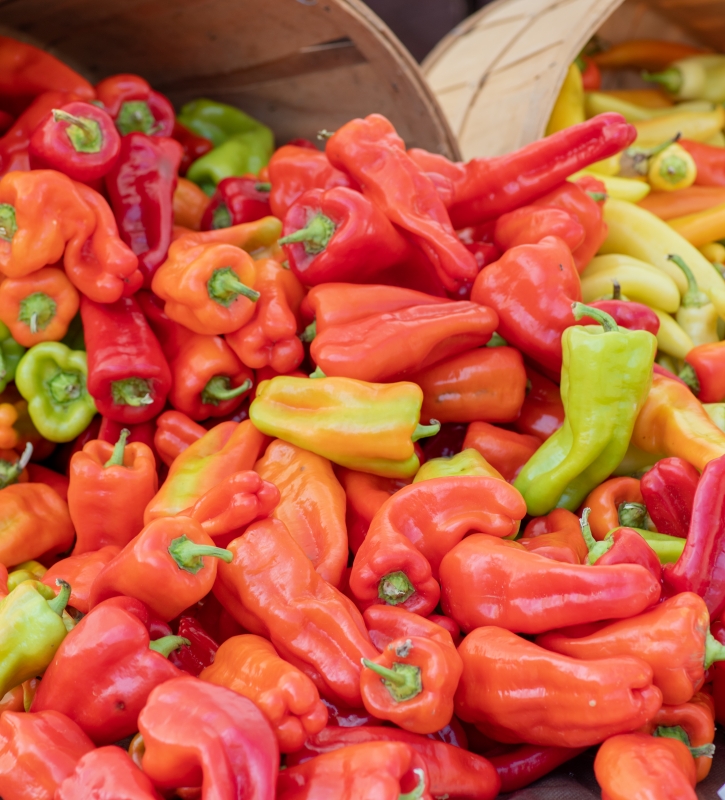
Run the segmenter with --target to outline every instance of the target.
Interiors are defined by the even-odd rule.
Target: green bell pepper
[[[60,342],[43,342],[32,347],[21,359],[16,371],[15,379],[18,390],[28,402],[28,412],[33,423],[42,436],[53,442],[67,442],[79,435],[88,425],[96,412],[96,406],[87,389],[87,359],[85,351],[73,351]]]
[[[17,366],[26,349],[11,337],[9,328],[0,321],[0,391],[1,393],[14,378]]]
[[[653,363],[657,345],[655,336],[646,331],[620,329],[609,314],[580,303],[573,303],[575,319],[586,315],[597,319],[603,327],[572,326],[566,329],[562,337],[563,363],[561,379],[561,395],[566,415],[562,427],[541,446],[524,467],[514,483],[526,500],[529,515],[543,516],[557,506],[575,511],[591,490],[612,474],[626,453],[636,418],[647,397],[651,383]]]

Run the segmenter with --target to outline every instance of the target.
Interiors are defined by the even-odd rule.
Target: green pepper
[[[492,477],[502,479],[501,475],[492,467],[478,451],[472,448],[468,448],[450,457],[443,457],[431,459],[421,466],[412,483],[443,477],[458,477],[462,476],[473,477]]]
[[[27,680],[40,675],[49,665],[62,641],[73,626],[73,621],[64,610],[71,593],[70,585],[61,579],[56,579],[56,584],[62,588],[57,596],[51,588],[38,581],[30,580],[20,583],[0,604],[0,696]]]
[[[9,328],[0,321],[0,393],[4,390],[8,383],[14,379],[17,366],[26,349],[11,337]]]
[[[87,389],[87,359],[85,351],[73,351],[61,342],[44,342],[31,347],[18,363],[15,379],[18,390],[28,402],[28,413],[34,425],[43,437],[53,442],[67,442],[79,435],[87,426],[96,412],[96,406]]]
[[[620,329],[609,314],[575,302],[572,307],[576,319],[586,315],[597,319],[603,327],[573,326],[565,330],[562,338],[563,360],[561,380],[561,395],[566,415],[562,427],[543,444],[526,464],[514,483],[526,500],[528,512],[534,516],[544,515],[557,506],[575,511],[591,490],[612,474],[626,453],[636,418],[646,399],[651,384],[652,368],[657,345],[654,335],[646,331]]]

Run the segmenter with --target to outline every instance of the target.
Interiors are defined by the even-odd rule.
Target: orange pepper
[[[672,220],[676,218],[705,211],[715,206],[725,203],[725,187],[713,186],[701,186],[695,185],[672,192],[652,192],[636,204],[666,221]]]
[[[716,241],[725,237],[725,200],[721,204],[683,216],[679,216],[668,221],[670,226],[684,238],[696,247],[700,247],[710,242]]]
[[[192,420],[184,413],[177,411],[166,411],[157,418],[156,423],[157,428],[154,437],[154,447],[160,458],[167,466],[171,466],[174,460],[193,443],[206,434],[207,430]]]
[[[202,217],[211,200],[207,194],[193,182],[180,176],[177,180],[177,185],[173,195],[174,224],[195,231],[200,231]]]
[[[583,502],[582,507],[590,507],[589,524],[594,538],[601,542],[612,529],[622,526],[640,528],[644,528],[644,516],[646,511],[642,494],[640,490],[640,480],[629,477],[614,477],[601,484],[590,493]],[[622,509],[623,504],[630,507],[626,509]],[[632,504],[640,508],[631,508]]]
[[[19,437],[17,432],[13,426],[18,420],[18,411],[12,403],[0,403],[0,449],[11,449],[16,447],[19,442]]]
[[[90,609],[90,594],[93,583],[104,566],[108,563],[120,552],[121,548],[115,545],[108,545],[96,550],[64,558],[52,565],[40,579],[42,583],[57,591],[56,578],[61,578],[71,585],[71,591],[69,605],[86,615]]]
[[[0,714],[5,711],[11,711],[22,712],[25,710],[24,705],[24,694],[23,685],[21,684],[8,691],[0,700]]]
[[[591,58],[599,67],[608,69],[629,68],[651,70],[659,70],[668,66],[673,62],[694,55],[700,54],[707,51],[702,48],[674,41],[665,41],[653,39],[630,39],[614,45],[605,51],[593,54]]]
[[[529,551],[534,551],[539,555],[566,563],[581,564],[587,563],[588,549],[583,537],[578,517],[567,509],[555,509],[546,516],[534,518],[527,524],[522,538],[517,541]]]
[[[36,460],[43,460],[49,457],[56,448],[56,444],[43,438],[35,427],[28,413],[28,403],[19,393],[14,384],[9,384],[0,395],[0,401],[2,405],[9,404],[13,406],[18,417],[12,425],[18,437],[17,443],[12,447],[23,448],[30,442],[33,446],[33,455]],[[6,410],[7,415],[11,413]]]
[[[615,97],[646,108],[671,108],[675,103],[662,91],[658,89],[620,89],[618,90],[600,90],[600,93]]]
[[[25,347],[30,347],[42,341],[60,341],[67,333],[69,324],[79,309],[79,293],[62,270],[52,267],[45,267],[31,274],[15,278],[8,278],[0,284],[0,318],[9,328],[14,339]]]
[[[537,437],[518,433],[500,428],[486,422],[476,421],[469,425],[463,445],[463,449],[474,448],[508,481],[512,481],[518,474],[525,464],[541,445],[541,440]]]

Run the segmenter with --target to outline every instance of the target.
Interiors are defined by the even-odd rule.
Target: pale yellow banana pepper
[[[721,431],[725,432],[725,403],[713,403],[711,404],[703,404],[703,407],[710,418]]]
[[[581,71],[576,64],[572,63],[569,68],[551,114],[546,131],[546,136],[585,121],[584,102],[584,94]]]
[[[716,240],[703,245],[698,248],[699,250],[710,262],[722,264],[725,260],[725,246]]]
[[[598,172],[594,169],[595,165],[592,165],[589,169],[577,172],[568,179],[575,182],[579,178],[585,175],[593,175],[604,184],[608,197],[633,203],[637,203],[649,194],[651,190],[650,185],[645,181],[636,179],[624,178],[609,175]],[[597,162],[600,164],[604,162]]]
[[[699,99],[718,103],[725,102],[725,55],[717,54],[706,54],[682,59],[672,63],[669,67],[658,73],[645,73],[645,78],[656,82],[676,99],[687,100]]]
[[[643,106],[602,92],[594,91],[585,93],[585,111],[588,119],[602,113],[613,112],[621,114],[629,123],[635,123],[662,117],[679,112],[711,112],[714,108],[714,104],[706,101],[693,101],[679,104],[673,107],[655,108]]]
[[[692,348],[695,345],[689,335],[685,332],[671,315],[656,307],[650,306],[659,319],[660,325],[657,334],[657,338],[658,350],[671,356],[678,359],[683,359]]]
[[[675,137],[679,133],[682,138],[697,141],[706,141],[723,129],[725,125],[725,108],[718,106],[715,110],[707,112],[677,112],[661,117],[634,123],[638,133],[636,141],[638,146],[652,146]]]
[[[669,258],[683,271],[688,283],[688,288],[682,297],[680,307],[677,312],[676,319],[677,323],[689,336],[695,346],[719,341],[717,333],[717,313],[708,296],[700,290],[692,273],[685,261],[675,254]]]

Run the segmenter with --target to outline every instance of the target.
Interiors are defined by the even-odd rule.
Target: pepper
[[[173,139],[134,132],[123,136],[118,159],[105,177],[105,187],[118,223],[121,238],[138,257],[138,266],[143,278],[144,287],[149,287],[156,271],[165,259],[171,242],[174,219],[173,202],[178,170],[183,152],[181,145]]]
[[[401,489],[386,502],[375,515],[367,535],[356,553],[350,578],[350,587],[359,604],[365,607],[377,603],[403,606],[406,610],[423,615],[430,614],[438,603],[440,592],[437,581],[440,564],[446,553],[470,531],[475,530],[503,537],[513,535],[525,513],[525,506],[518,492],[498,477],[445,477],[423,481]]]
[[[589,315],[599,320],[604,329],[594,331],[583,327],[571,327],[563,335],[562,399],[567,413],[562,428],[543,444],[517,477],[515,484],[525,497],[529,512],[536,515],[546,513],[556,505],[576,509],[589,492],[613,471],[623,458],[638,414],[645,402],[652,378],[651,368],[656,350],[656,338],[649,332],[620,330],[609,314],[581,304],[573,304],[574,317]],[[602,377],[615,372],[618,376],[617,384]],[[599,391],[595,400],[591,390],[599,379]]]
[[[351,121],[338,130],[327,142],[325,151],[332,165],[349,173],[360,183],[364,194],[375,203],[392,222],[406,231],[412,241],[421,248],[433,265],[438,276],[447,290],[456,290],[461,284],[473,281],[479,270],[474,257],[457,238],[449,217],[432,181],[406,152],[404,144],[389,121],[381,115],[373,114],[365,118]]]
[[[575,324],[575,319],[572,313],[572,302],[581,299],[580,281],[570,252],[563,241],[554,237],[546,237],[536,244],[521,245],[506,252],[501,259],[483,270],[475,281],[471,295],[472,301],[490,306],[498,314],[499,320],[497,331],[508,343],[516,347],[551,373],[558,376],[562,361],[562,335],[565,329]]]
[[[299,325],[299,309],[306,291],[292,272],[282,267],[274,258],[264,258],[254,262],[255,284],[260,296],[253,310],[251,319],[226,337],[228,343],[246,366],[255,369],[269,366],[278,373],[284,374],[295,370],[303,360],[304,350],[297,332]]]
[[[438,431],[438,423],[425,426],[418,423],[423,398],[421,389],[412,383],[376,384],[345,378],[321,378],[315,380],[280,376],[258,384],[256,397],[249,409],[251,422],[263,433],[277,437],[322,456],[336,464],[386,477],[412,477],[420,466],[413,442]],[[370,422],[374,417],[375,423],[372,429]]]
[[[73,772],[61,783],[56,792],[53,800],[73,800],[79,797],[94,797],[98,800],[161,800],[161,796],[156,791],[151,781],[134,763],[129,756],[116,746],[107,746],[87,753],[78,762]]]
[[[539,517],[532,520],[527,524],[522,538],[517,541],[528,550],[556,561],[574,564],[583,564],[587,562],[588,548],[581,531],[578,518],[570,512],[564,509],[556,509],[544,517]]]
[[[279,488],[281,500],[270,515],[284,524],[290,534],[310,560],[315,570],[333,586],[339,587],[348,559],[348,542],[345,521],[345,492],[338,482],[328,460],[287,442],[275,439],[254,467],[259,476]]]
[[[360,685],[361,658],[375,658],[376,652],[369,639],[360,613],[351,601],[322,578],[280,520],[269,519],[255,523],[228,545],[234,559],[218,571],[214,592],[222,604],[245,629],[270,640],[281,657],[301,669],[315,684],[323,697],[356,708],[361,706]]]
[[[189,168],[193,162],[213,149],[214,145],[208,138],[197,135],[183,125],[177,120],[175,120],[172,134],[173,138],[181,144],[183,149],[183,155],[179,167],[179,176],[185,176]],[[204,194],[206,198],[208,204],[208,196]]]
[[[640,488],[640,480],[629,477],[617,477],[605,481],[587,495],[582,505],[590,509],[589,523],[593,537],[598,541],[603,540],[609,531],[621,525],[644,529],[647,511]]]
[[[725,346],[718,341],[699,345],[690,349],[684,356],[685,363],[684,368],[680,371],[680,375],[695,392],[701,403],[718,403],[725,398],[725,380],[723,376],[723,363],[725,363]]]
[[[503,480],[503,476],[494,468],[486,460],[478,451],[469,447],[453,456],[433,458],[426,461],[417,472],[413,482],[415,483],[426,480],[443,477],[477,476],[494,477]]]
[[[94,749],[93,743],[76,724],[62,714],[52,711],[34,714],[6,710],[0,718],[0,793],[9,799],[34,797],[40,800],[52,800],[59,785],[71,774],[80,758]]]
[[[202,626],[201,622],[192,616],[182,615],[179,621],[177,631],[178,635],[190,643],[183,645],[169,654],[169,660],[180,669],[196,677],[214,662],[219,645]]]
[[[556,236],[564,241],[571,251],[575,251],[584,241],[585,233],[582,225],[576,218],[563,209],[557,208],[537,207],[530,204],[503,215],[496,220],[494,234],[496,244],[501,253],[513,247],[525,244],[536,244],[546,236]]]
[[[547,136],[585,121],[584,102],[584,94],[582,72],[576,63],[572,63],[569,67],[551,113],[547,126],[545,134]]]
[[[479,627],[466,637],[458,650],[464,666],[455,700],[456,712],[461,719],[474,723],[499,741],[514,743],[523,741],[546,746],[580,747],[598,743],[617,733],[629,731],[647,722],[656,714],[662,703],[662,693],[652,683],[652,668],[642,660],[630,657],[605,658],[583,661],[552,653],[506,630],[493,627]]]
[[[640,303],[614,299],[591,302],[591,306],[607,313],[614,319],[618,326],[631,330],[645,330],[657,336],[661,324],[658,315],[649,307]],[[584,316],[578,323],[585,325],[597,324],[594,319]]]
[[[708,187],[725,187],[725,158],[721,147],[717,147],[704,142],[682,139],[679,143],[692,157],[695,161],[697,175],[695,181],[695,186]],[[712,201],[709,205],[716,205]],[[692,213],[696,213],[693,209]]]
[[[435,797],[448,795],[451,800],[493,800],[498,794],[500,781],[487,759],[456,746],[396,728],[379,726],[367,726],[351,728],[329,726],[317,734],[310,736],[303,748],[287,756],[286,761],[288,768],[307,762],[327,753],[370,742],[404,742],[423,757],[430,779],[430,792]]]
[[[603,114],[525,146],[513,153],[493,158],[474,158],[464,164],[453,164],[442,156],[418,149],[411,149],[410,156],[424,171],[435,176],[437,186],[445,188],[445,192],[450,199],[446,204],[451,221],[455,229],[478,224],[528,204],[559,186],[566,178],[589,165],[618,153],[633,142],[636,136],[636,129],[630,125],[618,114]]]
[[[649,515],[658,531],[686,539],[694,506],[694,499],[700,475],[692,465],[680,458],[666,458],[658,461],[653,468],[647,471],[640,481],[641,494]]]
[[[143,770],[159,790],[175,789],[181,786],[202,786],[202,796],[237,798],[241,800],[272,800],[279,766],[279,753],[273,730],[260,710],[249,700],[228,689],[186,675],[163,683],[152,691],[146,705],[139,715],[138,727],[143,739],[144,751],[142,761]]]
[[[7,581],[6,581],[8,593],[27,580],[44,582],[42,579],[47,571],[45,567],[37,561],[30,560],[17,565],[9,572]],[[58,588],[54,581],[52,584],[45,584],[51,586],[51,588]]]
[[[251,370],[243,366],[229,345],[219,336],[208,336],[197,334],[191,336],[170,364],[172,381],[168,400],[178,412],[182,412],[194,420],[203,420],[212,417],[222,417],[234,412],[252,388],[254,376]]]
[[[69,326],[79,309],[79,294],[62,270],[51,267],[46,267],[28,275],[15,278],[7,278],[0,285],[0,318],[6,325],[15,341],[25,347],[31,347],[39,342],[60,340],[66,335]]]
[[[12,403],[0,403],[0,449],[15,448],[19,442],[19,437],[17,432],[13,426],[18,420],[18,411]]]
[[[158,517],[171,517],[191,507],[209,490],[230,476],[240,471],[252,469],[265,443],[265,438],[249,420],[239,423],[230,421],[217,424],[178,455],[171,466],[168,477],[155,496],[146,507],[144,514],[145,525]]]
[[[121,146],[121,139],[111,118],[102,108],[88,102],[71,102],[52,110],[33,132],[29,142],[30,165],[32,169],[54,169],[67,175],[75,181],[90,183],[97,181],[109,171],[118,157]]]
[[[141,423],[154,417],[163,409],[171,383],[171,374],[159,344],[135,299],[131,297],[123,298],[112,304],[100,304],[82,296],[81,311],[88,351],[88,390],[103,415],[121,423]]]
[[[197,521],[185,516],[179,516],[168,519],[157,519],[150,523],[100,571],[92,586],[89,604],[92,609],[106,599],[120,595],[135,598],[145,603],[152,612],[165,621],[171,620],[211,591],[217,572],[217,560],[231,561],[232,556],[230,552],[216,546]]]
[[[296,667],[280,658],[272,644],[260,636],[246,634],[228,639],[218,650],[213,664],[205,668],[200,676],[201,680],[226,687],[254,702],[264,715],[274,730],[281,753],[293,752],[301,748],[308,737],[321,731],[327,723],[328,713],[313,682]]]
[[[637,204],[666,221],[705,211],[715,206],[725,203],[725,193],[722,186],[709,186],[697,185],[697,180],[695,185],[678,191],[673,194],[662,192],[653,192]],[[701,145],[697,142],[698,146],[706,147],[706,145]]]
[[[672,113],[659,117],[634,123],[637,133],[637,138],[636,142],[638,147],[650,148],[662,142],[674,139],[678,134],[685,139],[706,142],[722,130],[725,123],[725,110],[721,106],[711,107],[706,110],[691,111],[674,109]]]
[[[465,632],[484,625],[495,625],[520,633],[541,633],[555,628],[607,619],[625,618],[638,614],[658,600],[661,592],[660,582],[644,567],[634,564],[622,564],[592,568],[588,565],[560,563],[525,550],[520,544],[481,534],[474,534],[455,545],[444,557],[440,566],[442,605],[445,614],[453,618]],[[554,586],[558,599],[556,612],[540,601],[542,593],[549,594]]]
[[[525,369],[527,380],[527,391],[518,418],[512,423],[516,430],[521,434],[538,437],[542,442],[549,438],[563,423],[565,413],[561,398],[559,386],[526,364]],[[521,463],[522,466],[530,456],[526,456]]]
[[[177,185],[173,195],[172,202],[175,226],[179,226],[197,232],[201,230],[201,222],[205,211],[211,199],[194,183],[180,176],[177,181]]]
[[[606,69],[643,69],[648,70],[665,68],[673,62],[691,55],[702,53],[702,48],[680,42],[651,39],[636,39],[636,38],[617,43],[605,50],[592,54],[591,59],[600,67]]]
[[[686,277],[688,286],[687,291],[683,294],[680,307],[677,312],[676,319],[681,328],[688,334],[694,346],[718,342],[717,321],[717,311],[707,295],[699,290],[693,274],[686,263],[677,255],[672,254],[669,258],[682,269]]]
[[[109,77],[98,83],[95,88],[97,99],[101,102],[115,122],[116,126],[123,137],[139,132],[152,136],[165,137],[171,136],[174,128],[174,110],[169,101],[161,94],[151,89],[150,85],[140,76],[131,74],[119,74]]]
[[[147,445],[139,442],[127,444],[128,430],[124,428],[115,446],[100,440],[92,440],[71,458],[68,504],[77,537],[73,554],[78,555],[110,545],[124,547],[143,529],[143,509],[159,489],[153,453]]]
[[[254,176],[227,177],[218,183],[216,190],[204,213],[201,223],[201,230],[212,230],[255,221],[271,215],[269,200],[271,184],[262,182]]]
[[[495,768],[501,783],[501,792],[514,792],[527,786],[583,752],[587,748],[545,747],[525,744],[503,754],[493,754],[488,758]]]
[[[27,468],[29,481],[33,483],[42,483],[47,485],[52,488],[66,503],[69,480],[66,476],[48,468],[38,464],[30,463]]]
[[[489,464],[501,474],[505,480],[513,482],[523,467],[541,446],[541,440],[535,436],[523,434],[497,427],[487,422],[477,421],[471,423],[468,427],[462,448],[472,448],[479,452]]]
[[[47,586],[54,589],[56,579],[61,578],[71,585],[71,591],[69,606],[86,615],[90,609],[89,602],[91,587],[101,569],[119,553],[121,548],[113,545],[109,545],[80,555],[73,555],[58,561],[50,567],[40,580]]]
[[[192,444],[206,434],[206,430],[180,411],[164,411],[156,420],[157,429],[154,438],[154,448],[163,462],[169,467],[173,464],[174,460]]]
[[[0,268],[7,277],[22,277],[63,258],[66,273],[75,287],[97,302],[114,302],[126,291],[134,291],[139,285],[138,260],[131,250],[118,238],[118,229],[109,205],[98,193],[88,187],[52,170],[34,170],[29,172],[10,172],[0,180],[0,209],[3,213],[0,222]]]
[[[25,348],[13,339],[9,329],[5,324],[0,321],[0,392],[3,392],[9,383],[13,381],[18,363],[25,352]]]
[[[668,541],[645,539],[642,530],[626,527],[620,527],[609,532],[598,546],[592,541],[587,543],[592,546],[587,560],[600,566],[623,564],[634,564],[642,566],[650,572],[657,581],[662,581],[662,565],[659,560],[676,561],[681,552],[676,543],[682,540]],[[647,534],[651,536],[662,536],[659,534]],[[666,537],[670,540],[674,537]]]

